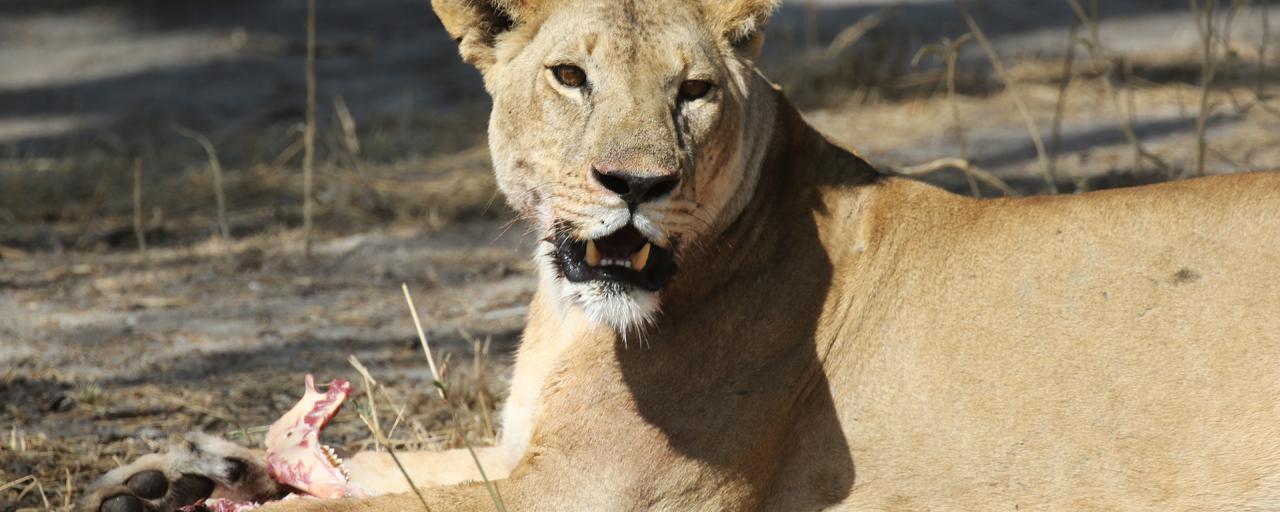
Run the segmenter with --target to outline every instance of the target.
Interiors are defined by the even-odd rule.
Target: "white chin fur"
[[[571,303],[581,308],[591,322],[610,327],[626,339],[628,333],[638,333],[651,324],[659,311],[659,301],[658,294],[619,283],[595,281],[580,283],[561,281],[561,299],[567,303]]]
[[[591,323],[609,328],[620,335],[624,343],[633,335],[643,336],[645,328],[652,324],[660,312],[660,300],[658,294],[620,283],[597,281],[578,283],[571,282],[558,275],[552,258],[548,256],[549,242],[543,242],[540,250],[535,253],[535,261],[539,268],[539,275],[543,285],[558,291],[558,296],[563,307],[580,309]]]

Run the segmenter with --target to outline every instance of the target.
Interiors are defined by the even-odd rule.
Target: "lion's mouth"
[[[552,256],[564,278],[571,282],[605,281],[629,284],[651,292],[660,290],[675,273],[676,267],[672,252],[650,241],[632,225],[629,224],[608,235],[590,240],[579,240],[572,237],[567,229],[558,229],[551,241],[555,247]]]

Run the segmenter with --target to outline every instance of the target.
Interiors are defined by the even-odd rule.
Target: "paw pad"
[[[118,495],[105,500],[99,508],[99,512],[146,512],[144,506],[140,500],[134,496],[124,495]]]
[[[133,492],[134,496],[151,500],[159,499],[163,497],[167,494],[169,487],[169,483],[163,472],[152,470],[138,473],[131,477],[126,482],[126,486]]]

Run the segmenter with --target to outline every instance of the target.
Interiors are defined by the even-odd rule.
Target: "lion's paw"
[[[167,453],[144,456],[128,465],[109,471],[89,488],[78,509],[84,512],[169,512],[212,498],[221,498],[235,502],[263,501],[278,497],[281,489],[268,474],[263,455],[225,440],[202,433],[191,433],[186,436],[186,442],[173,446]]]

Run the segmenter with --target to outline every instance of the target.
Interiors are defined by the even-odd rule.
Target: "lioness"
[[[540,232],[539,286],[516,362],[501,446],[479,453],[508,510],[1193,510],[1280,510],[1280,174],[1246,174],[1071,196],[977,201],[883,174],[813,129],[754,67],[773,0],[433,0],[435,10],[494,98],[490,129],[493,165],[508,202]],[[148,457],[108,474],[87,499],[85,509],[110,511],[170,508],[210,495],[261,498],[276,491],[255,453],[198,435],[169,455]],[[494,504],[478,477],[464,452],[406,454],[403,458],[433,510],[493,510]],[[402,511],[421,507],[386,455],[361,453],[346,463],[352,482],[377,497],[279,502],[263,510]]]

